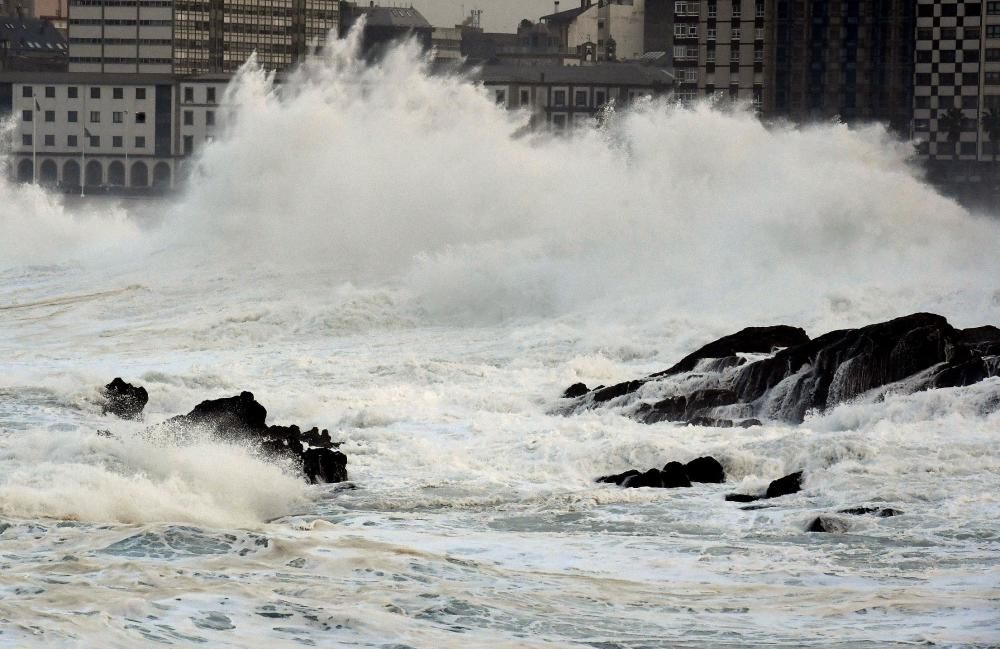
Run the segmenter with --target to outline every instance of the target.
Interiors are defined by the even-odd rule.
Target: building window
[[[955,28],[941,28],[940,36],[940,40],[945,40],[947,41],[956,40],[957,32]]]
[[[44,118],[45,122],[50,123],[55,123],[55,111],[51,110],[45,110],[44,113]]]
[[[741,39],[741,29],[739,28],[734,28],[733,27],[732,32],[731,40],[736,41],[742,40]]]
[[[605,92],[601,91],[595,91],[595,105],[599,107],[603,106],[606,102]]]
[[[122,136],[112,136],[112,148],[122,148],[123,144],[123,140]]]
[[[188,110],[184,111],[183,118],[183,124],[189,126],[194,125],[194,116],[193,111]]]
[[[89,119],[90,123],[100,123],[100,111],[90,111]]]
[[[966,40],[972,40],[977,41],[980,39],[981,33],[980,29],[977,27],[967,27],[963,29],[963,38]]]
[[[987,15],[1000,15],[1000,1],[991,1],[987,3]]]
[[[985,85],[1000,85],[1000,71],[986,71],[985,74]]]
[[[562,114],[557,114],[552,116],[552,122],[555,127],[561,129],[565,128],[566,124],[566,115]]]
[[[760,27],[759,27],[755,29],[755,40],[759,41],[763,41],[764,39],[764,28]]]
[[[1000,49],[996,48],[988,48],[986,51],[986,55],[985,60],[992,62],[1000,61]]]
[[[933,40],[933,30],[930,28],[919,28],[917,31],[917,40],[924,41],[928,41]]]
[[[88,146],[94,148],[98,148],[100,145],[100,136],[89,136],[88,141]]]
[[[211,127],[215,126],[215,112],[210,110],[206,112],[206,125]],[[498,98],[498,103],[505,103],[505,96],[503,101]]]
[[[26,85],[22,87],[22,97],[29,98],[33,97],[33,87]]]
[[[189,135],[185,135],[183,139],[184,143],[184,153],[189,155],[193,153],[193,136]]]
[[[135,124],[146,124],[146,112],[137,112],[135,115]]]
[[[732,10],[732,18],[740,18],[742,15],[742,11],[741,4],[740,0],[734,0]]]
[[[90,99],[101,99],[101,91],[100,87],[90,87]]]
[[[706,52],[706,63],[714,63],[716,60],[716,50],[713,46],[713,48],[709,48]]]
[[[506,105],[506,91],[501,89],[495,91],[495,103],[498,105]],[[211,125],[208,118],[210,113],[206,113],[206,125]],[[214,121],[214,114],[212,114],[212,121]]]
[[[932,63],[932,50],[918,50],[916,53],[916,61],[919,63]]]
[[[44,145],[48,147],[55,147],[55,134],[45,134],[44,137]]]
[[[146,145],[144,136],[135,136],[135,147],[139,149],[143,149]]]
[[[718,14],[718,10],[717,3],[713,2],[709,2],[707,9],[707,16],[710,18],[716,18]]]
[[[987,37],[993,39],[1000,38],[1000,25],[987,25]]]
[[[194,103],[194,92],[193,87],[188,86],[184,88],[184,99],[185,103]]]
[[[112,115],[113,117],[113,123],[117,124],[121,124],[124,120],[122,111],[113,111]]]
[[[755,14],[757,18],[765,18],[765,9],[764,2],[757,1],[755,7]]]
[[[25,146],[31,146],[33,142],[31,134],[22,134],[22,145]]]
[[[56,95],[54,86],[48,86],[46,87],[45,88],[45,97],[48,98],[55,98]]]
[[[207,95],[207,102],[212,104],[216,103],[216,88],[212,87],[208,87],[206,91]]]
[[[707,40],[714,41],[717,37],[717,29],[713,27],[707,29]]]
[[[78,98],[78,87],[74,86],[69,86],[67,89],[67,95],[69,99],[74,99]]]
[[[523,88],[520,92],[520,104],[523,106],[530,104],[530,92]]]
[[[22,120],[25,122],[33,122],[33,110],[22,110]]]
[[[587,107],[587,91],[577,90],[579,91],[575,91],[575,98],[574,102],[575,106],[580,107]]]
[[[74,148],[78,146],[78,140],[76,135],[67,135],[67,146],[70,147],[74,147]]]
[[[930,96],[916,96],[915,99],[915,107],[919,109],[926,109],[930,108]]]
[[[554,99],[553,100],[554,105],[559,106],[565,106],[567,98],[566,97],[566,91],[562,90],[556,90],[553,94]]]
[[[72,123],[76,123],[78,120],[78,115],[77,111],[67,111],[67,122]]]
[[[730,54],[730,63],[739,63],[740,59],[740,53],[738,48],[732,48]]]
[[[113,99],[124,99],[124,89],[120,87],[114,87],[113,90]]]

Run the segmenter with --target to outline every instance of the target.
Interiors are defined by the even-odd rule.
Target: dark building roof
[[[7,16],[0,16],[0,52],[36,53],[41,54],[45,53],[56,54],[66,53],[66,41],[62,35],[49,21],[30,18],[23,18]]]
[[[350,15],[349,19],[352,23],[362,15],[366,16],[366,25],[372,27],[389,27],[399,29],[432,29],[431,25],[420,12],[412,8],[406,8],[371,6],[369,7],[350,7],[349,11]]]
[[[672,86],[674,79],[673,74],[666,69],[630,64],[605,63],[596,65],[562,66],[486,65],[475,71],[472,77],[487,83],[574,85],[637,86]]]
[[[547,15],[540,18],[541,21],[552,24],[558,24],[571,22],[577,17],[589,9],[591,5],[588,5]]]
[[[62,85],[119,85],[123,86],[142,85],[172,84],[178,77],[169,74],[123,73],[117,74],[113,73],[48,71],[9,71],[0,73],[0,83],[9,83],[41,85],[45,84]]]

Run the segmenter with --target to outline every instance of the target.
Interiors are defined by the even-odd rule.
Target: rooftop
[[[27,52],[58,54],[66,52],[66,41],[59,31],[55,29],[49,21],[30,18],[22,18],[10,16],[0,16],[0,46]]]

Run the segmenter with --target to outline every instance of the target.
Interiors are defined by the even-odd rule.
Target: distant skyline
[[[525,17],[535,21],[541,16],[552,13],[554,2],[550,0],[381,0],[381,4],[387,5],[398,4],[412,4],[417,9],[435,26],[449,27],[459,23],[473,9],[483,10],[483,26],[486,31],[515,32],[519,21]],[[571,3],[563,2],[561,7],[568,8]]]

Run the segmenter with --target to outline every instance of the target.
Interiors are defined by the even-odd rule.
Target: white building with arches
[[[168,190],[176,185],[179,160],[175,135],[178,116],[177,84],[171,75],[12,72],[0,74],[0,115],[7,114],[15,121],[7,144],[9,173],[22,182],[36,182],[70,191],[139,193]]]

